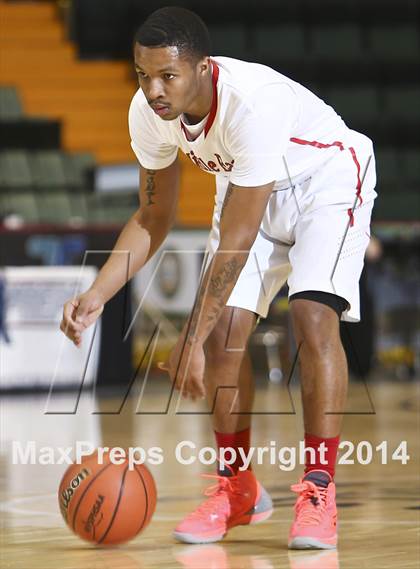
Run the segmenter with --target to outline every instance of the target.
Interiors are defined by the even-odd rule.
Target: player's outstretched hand
[[[61,331],[78,347],[81,345],[83,331],[96,321],[98,317],[102,314],[104,306],[104,302],[99,292],[94,289],[89,290],[75,298],[66,302],[64,306],[62,320],[60,326]]]

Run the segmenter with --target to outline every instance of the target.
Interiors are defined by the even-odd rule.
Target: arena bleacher
[[[0,119],[2,127],[0,197],[2,217],[15,213],[26,222],[85,224],[94,223],[122,223],[133,210],[136,198],[128,192],[98,197],[93,186],[95,164],[135,163],[129,144],[126,115],[130,100],[137,87],[131,64],[131,43],[135,29],[150,11],[168,2],[143,3],[138,0],[108,0],[104,11],[104,0],[74,0],[70,2],[0,2],[1,10],[7,25],[2,30],[0,48],[8,57],[2,58],[0,86]],[[211,11],[205,2],[177,2],[195,10],[209,25],[214,53],[265,63],[306,85],[337,110],[350,127],[369,135],[375,142],[379,193],[373,219],[380,221],[406,221],[414,219],[419,209],[420,161],[420,84],[418,72],[420,66],[419,5],[411,0],[316,2],[316,9],[310,0],[288,0],[247,3],[235,1],[213,2]],[[213,181],[184,159],[182,165],[183,179],[178,221],[180,226],[207,226],[211,217]],[[200,186],[200,192],[188,192],[188,188]]]

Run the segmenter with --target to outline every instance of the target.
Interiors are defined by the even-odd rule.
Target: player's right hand
[[[66,302],[64,306],[62,320],[60,324],[61,331],[78,347],[81,345],[83,331],[96,321],[98,317],[102,314],[104,307],[104,302],[99,292],[94,289],[89,290],[73,299]]]

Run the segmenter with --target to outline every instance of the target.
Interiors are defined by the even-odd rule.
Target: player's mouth
[[[151,107],[155,113],[159,115],[160,116],[164,116],[170,112],[170,106],[168,105],[160,104],[154,103],[156,104],[152,104]]]

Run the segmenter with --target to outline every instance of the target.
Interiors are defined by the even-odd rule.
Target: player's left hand
[[[193,400],[204,398],[205,394],[204,381],[205,356],[202,344],[189,341],[185,341],[185,335],[182,333],[170,355],[167,362],[159,364],[159,368],[168,372],[171,380],[175,385],[176,389],[180,390],[184,398],[190,397]]]

